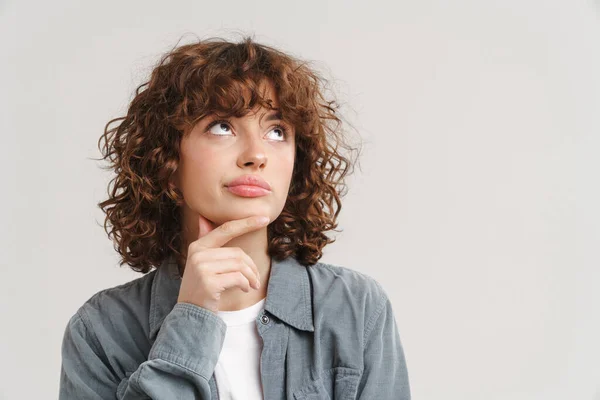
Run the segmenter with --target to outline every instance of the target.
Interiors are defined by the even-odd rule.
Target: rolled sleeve
[[[204,308],[188,303],[177,303],[171,312],[167,316],[159,333],[157,339],[148,356],[148,360],[159,359],[166,360],[185,368],[209,380],[213,373],[223,344],[226,332],[226,323],[213,312]],[[191,321],[194,327],[189,326]]]

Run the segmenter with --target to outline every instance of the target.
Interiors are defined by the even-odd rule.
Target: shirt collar
[[[307,331],[314,332],[310,282],[307,267],[302,265],[292,255],[282,260],[276,260],[272,257],[270,276],[267,290],[267,294],[264,309],[286,323],[298,329]],[[174,257],[172,255],[165,259],[156,272],[152,285],[151,292],[149,321],[150,339],[154,341],[165,318],[177,302],[181,282]]]

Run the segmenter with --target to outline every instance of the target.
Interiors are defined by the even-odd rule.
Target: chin
[[[265,207],[265,205],[258,205],[258,204],[254,206],[248,203],[241,206],[233,206],[227,207],[227,211],[219,215],[225,220],[244,219],[253,216],[267,216],[273,220],[272,216],[276,214],[271,207]]]

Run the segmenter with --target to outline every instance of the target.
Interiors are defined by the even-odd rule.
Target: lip
[[[236,185],[227,187],[227,190],[239,196],[246,197],[258,197],[268,195],[272,191],[253,185]]]
[[[230,188],[236,186],[253,186],[264,189],[270,191],[271,189],[270,185],[264,179],[257,175],[243,175],[236,178],[229,182],[226,187]]]
[[[268,195],[271,191],[270,185],[262,178],[256,175],[244,175],[239,177],[238,177],[231,181],[226,186],[227,190],[239,196],[246,197],[258,197]]]

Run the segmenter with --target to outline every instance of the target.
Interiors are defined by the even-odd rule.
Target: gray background
[[[117,265],[117,257],[102,228],[103,214],[95,204],[104,199],[110,175],[100,169],[96,144],[107,120],[123,114],[136,86],[144,81],[157,59],[184,35],[239,37],[239,33],[254,34],[256,40],[313,61],[333,83],[350,121],[366,142],[361,165],[349,182],[336,243],[326,248],[323,261],[359,270],[381,281],[392,299],[407,358],[413,399],[518,400],[600,399],[600,257],[598,253],[600,230],[599,193],[600,27],[597,7],[592,2],[547,0],[350,2],[335,1],[255,2],[182,2],[117,1],[89,2],[57,0],[52,2],[0,2],[0,78],[2,202],[0,305],[0,399],[56,398],[60,366],[60,345],[66,322],[81,304],[98,291],[142,276]]]

